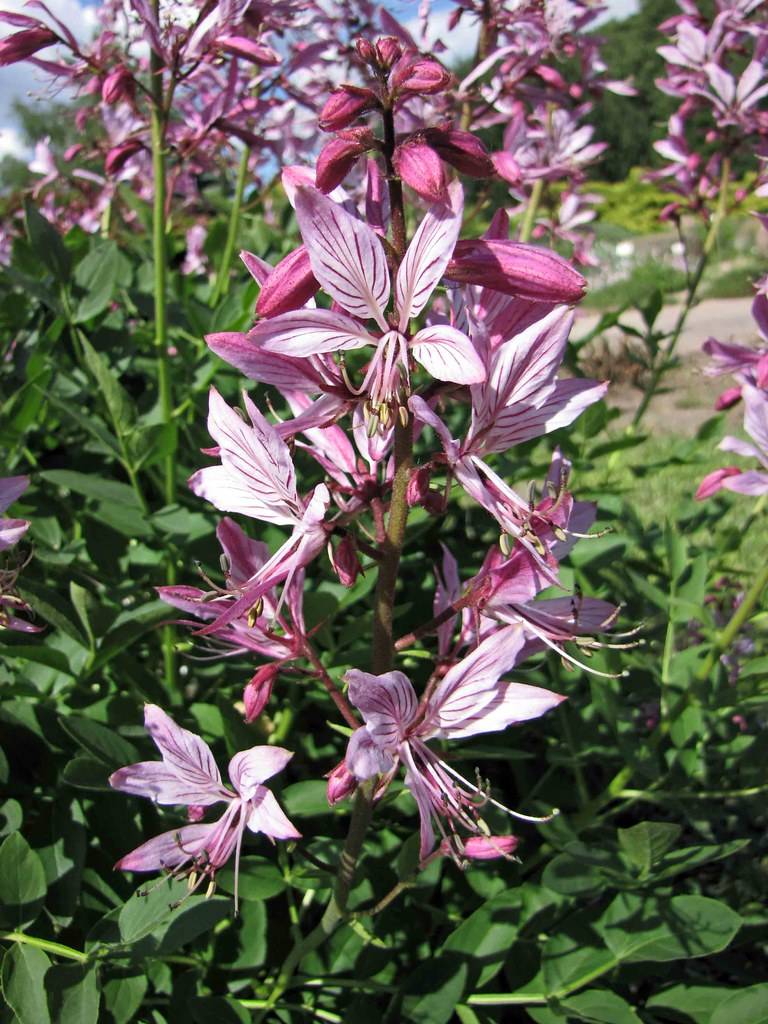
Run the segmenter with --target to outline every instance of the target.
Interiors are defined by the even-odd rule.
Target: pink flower
[[[248,335],[264,352],[307,358],[325,353],[375,346],[375,351],[357,395],[366,397],[385,429],[404,403],[403,393],[410,390],[409,367],[411,356],[438,380],[469,384],[484,380],[485,368],[469,338],[454,327],[442,325],[427,327],[410,336],[409,323],[423,311],[451,256],[460,227],[463,201],[460,186],[456,183],[450,187],[450,205],[437,204],[429,210],[411,242],[398,271],[395,286],[395,314],[391,325],[384,314],[390,298],[390,276],[384,251],[377,233],[316,190],[298,186],[295,197],[297,218],[315,277],[344,312],[322,309],[297,310],[258,323]],[[382,334],[373,337],[360,321],[373,320]]]
[[[459,240],[445,272],[446,278],[461,283],[479,285],[508,294],[533,299],[538,301],[575,303],[583,297],[587,282],[568,262],[551,251],[526,244],[494,239]]]
[[[469,656],[449,670],[436,687],[419,701],[408,678],[398,670],[378,676],[352,669],[346,675],[351,700],[361,712],[366,723],[351,736],[345,758],[348,769],[360,780],[383,774],[390,780],[400,762],[406,770],[405,782],[417,802],[421,821],[421,859],[428,857],[435,844],[434,824],[457,860],[465,854],[464,845],[457,832],[459,828],[473,837],[487,836],[487,829],[479,818],[479,809],[488,803],[525,820],[531,820],[502,806],[480,787],[464,779],[425,744],[428,739],[456,739],[504,729],[509,725],[539,717],[566,698],[541,688],[514,682],[502,683],[500,677],[517,663],[524,641],[524,633],[517,625],[500,630],[483,642]]]
[[[271,839],[297,839],[302,837],[283,812],[272,793],[262,783],[285,767],[293,753],[282,748],[258,746],[236,754],[229,763],[228,774],[235,792],[223,784],[211,750],[199,736],[178,726],[160,707],[145,705],[145,726],[162,755],[162,761],[140,762],[118,770],[110,776],[109,783],[114,789],[148,798],[159,805],[186,805],[193,809],[193,819],[197,821],[201,815],[199,809],[223,802],[227,805],[222,817],[210,824],[189,824],[162,834],[146,842],[116,862],[115,869],[135,871],[168,870],[175,877],[189,875],[194,889],[207,877],[209,881],[209,893],[213,891],[216,871],[235,853],[235,908],[238,901],[237,891],[240,854],[245,829],[266,835]]]
[[[358,116],[378,106],[379,102],[375,94],[370,90],[350,85],[343,85],[331,93],[322,110],[318,122],[321,129],[328,132],[335,132],[349,127]]]
[[[326,484],[317,485],[307,502],[298,495],[293,463],[287,445],[245,394],[244,401],[251,423],[250,427],[224,401],[214,387],[210,393],[208,429],[218,446],[212,453],[220,457],[222,464],[197,471],[189,480],[189,485],[195,494],[208,500],[220,510],[240,513],[261,521],[293,527],[291,536],[251,577],[239,584],[240,597],[230,603],[214,621],[200,630],[201,635],[215,633],[248,612],[273,587],[287,580],[289,585],[295,574],[315,558],[325,545],[328,536],[322,520],[331,500]]]
[[[700,484],[695,495],[696,499],[703,500],[722,488],[739,493],[754,496],[768,493],[768,392],[746,383],[741,390],[745,406],[744,429],[754,439],[755,445],[728,435],[720,443],[719,448],[745,457],[757,459],[763,470],[741,470],[737,467],[725,467],[708,474]]]

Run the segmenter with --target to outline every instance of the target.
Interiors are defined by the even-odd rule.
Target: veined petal
[[[188,805],[193,804],[205,806],[233,797],[223,786],[212,781],[201,784],[197,774],[179,770],[164,762],[142,762],[119,769],[109,777],[109,782],[112,787],[123,792],[148,798],[160,805]]]
[[[199,797],[189,802],[206,803],[206,796],[217,794],[216,799],[228,798],[232,795],[223,787],[219,771],[210,748],[201,737],[179,726],[158,706],[149,704],[145,706],[144,718],[145,728],[162,754],[164,764],[175,772],[193,790],[196,786]]]
[[[361,727],[354,732],[350,738],[345,756],[345,762],[348,769],[357,779],[362,780],[370,778],[375,775],[389,771],[394,766],[394,758],[381,749],[372,736],[367,727]]]
[[[116,870],[145,871],[155,871],[176,868],[198,856],[206,847],[218,823],[209,824],[190,824],[154,837],[120,859],[115,865]]]
[[[440,380],[463,384],[477,384],[486,379],[486,367],[468,337],[456,329],[447,325],[437,325],[420,330],[411,341],[410,346],[413,357],[434,377]]]
[[[239,525],[228,517],[224,517],[217,526],[216,534],[229,566],[228,576],[233,586],[237,586],[253,576],[269,558],[269,550],[266,544],[248,537]]]
[[[430,208],[409,245],[397,274],[396,285],[396,303],[399,314],[399,330],[404,333],[410,320],[421,312],[443,273],[452,255],[462,223],[463,192],[459,181],[452,183],[448,188],[449,203],[437,203]]]
[[[296,490],[295,472],[287,445],[245,395],[245,404],[253,425],[246,424],[234,410],[228,406],[215,388],[210,389],[208,430],[220,447],[221,467],[211,467],[198,472],[190,478],[189,485],[196,494],[206,498],[223,511],[242,511],[256,518],[279,524],[294,524],[301,518],[303,506]]]
[[[525,641],[523,630],[518,626],[510,626],[498,631],[484,641],[467,657],[448,672],[431,697],[422,738],[432,736],[458,738],[503,729],[510,724],[537,717],[565,698],[540,688],[516,683],[502,683],[499,678],[515,665]]]
[[[489,430],[483,436],[483,450],[488,453],[508,450],[515,445],[568,425],[580,415],[583,410],[603,397],[609,385],[605,382],[572,378],[554,382],[552,388],[537,402],[530,404],[513,402],[497,414]]]
[[[296,191],[295,204],[296,214],[303,239],[309,253],[314,274],[323,287],[347,312],[364,319],[373,318],[383,332],[388,330],[383,314],[390,295],[390,279],[384,251],[380,239],[370,227],[352,216],[331,200],[315,189],[300,186]]]
[[[301,360],[265,351],[252,342],[249,335],[233,332],[226,332],[207,335],[205,339],[210,349],[221,358],[239,370],[251,379],[274,386],[281,390],[291,390],[315,393],[322,390],[322,381],[307,360]]]
[[[403,673],[395,671],[379,675],[374,675],[357,670],[349,670],[344,677],[349,684],[349,698],[363,714],[369,732],[376,743],[385,751],[394,751],[402,740],[406,730],[417,710],[418,701],[410,681]]]
[[[276,746],[255,746],[247,750],[239,752],[231,760],[228,768],[230,780],[243,800],[249,800],[264,781],[283,770],[293,756],[293,752]]]
[[[31,523],[27,520],[13,519],[0,520],[0,551],[5,550],[16,544],[28,529]]]
[[[266,787],[258,786],[254,794],[249,801],[250,812],[246,822],[247,827],[254,832],[260,832],[276,839],[296,839],[301,838],[301,834],[290,821],[281,808],[273,794]]]
[[[258,323],[249,333],[249,337],[262,351],[273,352],[292,357],[303,357],[345,349],[355,349],[377,343],[355,320],[326,309],[292,311]]]

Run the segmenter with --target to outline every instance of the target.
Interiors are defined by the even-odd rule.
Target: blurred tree
[[[667,40],[658,30],[658,24],[680,12],[675,0],[641,0],[640,11],[626,19],[611,21],[599,27],[597,32],[605,41],[602,52],[610,78],[631,78],[639,94],[634,100],[606,92],[587,119],[596,128],[596,137],[610,146],[595,170],[596,176],[612,181],[622,181],[633,166],[650,166],[656,161],[652,143],[665,135],[667,119],[677,106],[675,100],[662,93],[655,85],[655,79],[662,76],[665,63],[655,50]]]

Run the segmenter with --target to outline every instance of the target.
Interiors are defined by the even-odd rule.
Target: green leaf
[[[289,817],[297,816],[302,817],[316,816],[334,813],[334,809],[328,805],[327,796],[327,785],[321,780],[308,780],[290,785],[283,790],[281,800]]]
[[[687,550],[687,543],[685,539],[680,533],[677,524],[667,521],[664,530],[664,539],[670,576],[673,581],[678,580],[688,565]]]
[[[568,1018],[572,1017],[579,1021],[596,1022],[600,1024],[642,1024],[642,1021],[630,1004],[612,991],[605,989],[590,989],[570,997],[561,1003],[560,1007],[567,1012]]]
[[[59,629],[68,637],[87,649],[88,644],[78,624],[71,614],[71,605],[64,601],[58,592],[26,577],[20,583],[18,587],[21,597],[33,607],[40,619]]]
[[[724,999],[728,997],[729,989],[722,987],[699,985],[676,984],[651,996],[646,1003],[648,1009],[659,1009],[672,1011],[671,1017],[675,1020],[682,1018],[688,1024],[710,1024],[713,1013]]]
[[[727,948],[743,923],[741,917],[723,903],[706,897],[684,895],[663,900],[620,894],[613,901],[597,926],[609,948],[618,959],[633,962],[654,961],[659,962],[710,955]]]
[[[711,1018],[710,1024],[768,1024],[768,984],[762,983],[737,991],[731,992],[723,1001],[719,1002]]]
[[[75,314],[75,322],[80,323],[88,320],[102,312],[107,308],[116,290],[119,278],[125,276],[126,261],[121,258],[116,242],[108,240],[95,246],[77,266],[74,275],[75,281],[86,293],[79,301]]]
[[[459,953],[471,958],[471,967],[479,971],[479,978],[471,980],[474,988],[481,988],[497,974],[503,964],[510,946],[517,936],[520,924],[520,901],[518,895],[514,893],[504,893],[487,901],[460,924],[447,938],[442,948],[443,953]]]
[[[548,939],[542,951],[542,967],[545,986],[548,994],[559,997],[564,989],[577,988],[617,966],[617,958],[603,946],[600,938],[585,920],[571,919],[563,930]]]
[[[161,623],[173,617],[168,605],[160,600],[146,604],[127,615],[121,615],[117,622],[102,638],[97,654],[90,669],[91,673],[98,671],[114,657]]]
[[[136,496],[130,486],[117,480],[109,479],[97,474],[86,474],[71,470],[50,470],[40,472],[38,476],[56,485],[87,497],[103,501],[110,505],[115,504],[128,506],[140,511]]]
[[[4,658],[17,658],[24,661],[42,665],[71,676],[75,674],[69,663],[68,659],[64,653],[49,646],[24,644],[15,642],[15,635],[8,631],[4,631],[0,636],[0,642]]]
[[[750,845],[750,839],[739,839],[723,844],[686,847],[674,850],[664,856],[654,872],[654,878],[658,880],[667,879],[699,867],[704,864],[731,857],[740,852]]]
[[[39,857],[19,832],[14,832],[5,839],[0,847],[0,919],[5,927],[16,929],[25,927],[36,919],[44,903],[47,890],[44,867]]]
[[[90,372],[93,376],[100,396],[104,400],[116,431],[118,435],[124,435],[131,427],[135,418],[135,412],[130,399],[120,383],[117,375],[109,366],[104,356],[96,351],[84,337],[82,343],[86,363]]]
[[[72,579],[69,585],[69,593],[71,602],[77,613],[81,623],[89,640],[91,647],[95,647],[95,639],[89,616],[89,607],[93,600],[92,596],[88,590],[81,586]]]
[[[196,997],[190,1000],[189,1006],[195,1024],[250,1024],[252,1019],[251,1013],[232,999],[221,997]]]
[[[86,752],[110,767],[120,767],[138,761],[138,751],[131,743],[121,737],[114,729],[108,728],[88,718],[76,716],[61,716],[59,720],[62,727]]]
[[[95,965],[55,965],[50,968],[45,977],[45,985],[48,996],[48,1002],[56,1024],[98,1024],[99,1016],[100,993],[97,971]]]
[[[69,254],[59,234],[50,222],[42,216],[31,200],[27,198],[24,203],[26,233],[35,256],[42,262],[58,281],[63,282],[68,278],[71,263]]]
[[[407,1021],[411,1024],[448,1024],[453,1014],[456,1004],[460,1002],[467,982],[468,966],[464,958],[453,955],[420,964],[409,976],[403,987],[402,1014],[398,1019]]]
[[[4,956],[0,970],[3,995],[7,1004],[15,1015],[18,1024],[50,1024],[51,1020],[44,985],[45,975],[51,964],[45,953],[35,947],[20,943],[14,943]]]
[[[108,781],[110,770],[101,760],[96,760],[90,757],[75,757],[66,764],[62,772],[62,780],[69,785],[81,789],[111,791]]]
[[[103,996],[105,1009],[110,1013],[114,1024],[126,1024],[135,1020],[135,1015],[141,1005],[147,986],[147,980],[145,974],[141,973],[112,978],[103,985]]]
[[[117,920],[121,941],[127,944],[133,944],[152,935],[161,953],[168,953],[189,942],[204,932],[212,930],[217,923],[233,911],[230,899],[219,898],[207,899],[203,896],[189,896],[186,881],[168,878],[154,883],[146,890],[138,889],[119,911]]]
[[[626,879],[627,875],[623,864],[615,852],[602,846],[586,844],[580,841],[573,841],[566,844],[562,852],[553,858],[547,865],[542,877],[543,884],[549,889],[567,896],[587,895],[604,889],[607,878],[617,881]]]
[[[629,859],[644,875],[648,873],[653,865],[672,847],[682,832],[681,826],[672,823],[646,821],[625,829],[618,829],[618,838],[620,846]]]
[[[258,856],[249,856],[241,859],[238,891],[240,899],[260,901],[268,899],[284,891],[286,887],[286,880],[276,866],[266,858]],[[235,881],[234,866],[225,866],[217,874],[217,884],[225,892],[234,894]]]

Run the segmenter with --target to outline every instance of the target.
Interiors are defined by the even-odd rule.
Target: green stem
[[[655,394],[661,378],[668,368],[669,361],[673,355],[690,311],[694,304],[696,294],[718,236],[720,226],[727,211],[727,192],[730,175],[730,159],[726,156],[723,160],[718,202],[698,261],[687,288],[686,300],[663,352],[658,354],[654,362],[652,373],[632,422],[633,428],[638,426]]]
[[[354,877],[355,870],[372,812],[374,782],[370,781],[360,785],[356,793],[348,833],[340,860],[340,866],[333,894],[319,923],[305,938],[295,944],[280,969],[272,990],[256,1020],[256,1024],[264,1019],[271,1009],[275,1007],[281,996],[288,987],[295,972],[304,957],[317,948],[333,933],[346,917],[348,900]]]
[[[521,225],[519,235],[519,242],[526,243],[530,241],[534,225],[536,213],[543,193],[544,182],[543,178],[539,178],[534,183]]]
[[[398,417],[395,427],[394,451],[395,470],[385,539],[381,546],[381,558],[374,601],[374,613],[372,647],[372,664],[374,673],[378,674],[390,671],[394,654],[393,631],[393,610],[398,572],[408,514],[406,494],[412,466],[412,424],[410,420],[405,426]]]
[[[741,603],[728,623],[718,635],[706,660],[697,675],[699,681],[707,679],[720,655],[729,648],[740,630],[749,617],[760,598],[763,591],[768,585],[768,563],[757,576]]]
[[[46,952],[82,963],[87,963],[90,959],[88,955],[65,945],[55,942],[30,936],[22,932],[0,932],[0,940],[22,943],[39,949]]]
[[[212,307],[216,306],[222,298],[228,292],[230,279],[229,274],[239,226],[240,215],[248,172],[248,165],[251,152],[250,147],[244,146],[240,157],[234,195],[231,207],[225,243],[210,303]]]
[[[158,398],[162,424],[173,424],[173,405],[168,350],[166,215],[166,169],[165,152],[167,119],[163,80],[163,62],[160,55],[152,51],[150,55],[150,116],[153,184],[153,253],[155,330],[154,343],[157,366]],[[165,683],[170,688],[174,687],[176,676],[176,661],[174,629],[167,625],[162,631],[162,643]],[[163,496],[166,504],[173,504],[176,494],[175,443],[163,462]],[[166,584],[173,585],[176,581],[176,570],[173,558],[170,554],[166,557]],[[159,0],[153,0],[153,9],[159,20]]]

